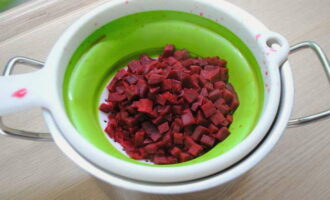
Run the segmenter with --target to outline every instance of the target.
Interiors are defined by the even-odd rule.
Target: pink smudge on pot
[[[12,97],[17,98],[24,98],[25,97],[27,93],[27,89],[25,88],[23,88],[18,90],[12,94]]]

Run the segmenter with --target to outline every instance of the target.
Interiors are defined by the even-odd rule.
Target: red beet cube
[[[182,113],[182,106],[180,105],[173,105],[172,107],[172,111],[176,114],[181,115]]]
[[[139,131],[135,133],[134,142],[135,140],[135,146],[142,146],[144,142],[144,140],[145,132],[143,131]]]
[[[219,129],[218,127],[212,124],[210,124],[209,128],[208,126],[209,133],[213,133],[211,134],[216,133],[217,133]]]
[[[143,54],[140,56],[140,63],[143,65],[145,65],[149,64],[154,60],[147,55]]]
[[[213,124],[217,126],[221,125],[224,126],[228,125],[224,116],[221,112],[217,111],[209,118]]]
[[[158,146],[154,143],[150,144],[149,144],[144,147],[145,152],[149,154],[153,154],[157,152],[158,148]]]
[[[102,103],[99,108],[102,112],[107,113],[111,112],[112,111],[113,111],[114,106],[112,102],[108,102],[106,103]]]
[[[208,123],[204,115],[201,111],[198,111],[197,114],[196,119],[196,123],[202,125],[204,125]]]
[[[128,70],[133,73],[140,74],[144,72],[144,68],[140,61],[138,60],[134,60],[130,62],[129,62],[127,66],[128,66]]]
[[[203,150],[203,147],[197,144],[194,144],[193,146],[192,144],[188,150],[188,154],[189,153],[194,156],[198,156]]]
[[[124,95],[119,94],[115,93],[109,93],[108,98],[107,100],[111,102],[120,102],[126,99],[126,96]]]
[[[146,113],[152,113],[153,111],[153,102],[151,100],[147,99],[140,99],[139,101],[135,101],[132,105],[132,106],[137,108],[139,112]]]
[[[226,89],[222,91],[222,95],[223,97],[226,101],[226,102],[230,104],[234,98],[234,94],[229,90]]]
[[[215,139],[207,135],[203,135],[200,141],[203,145],[210,147],[213,147],[215,143]]]
[[[153,85],[155,85],[161,83],[165,78],[165,76],[163,75],[155,74],[151,74],[148,79],[148,84]]]
[[[183,126],[189,126],[195,124],[195,120],[194,117],[191,112],[190,109],[186,109],[185,111],[184,109],[182,116],[181,114],[181,118]]]
[[[220,141],[222,141],[226,139],[230,134],[229,130],[225,127],[223,127],[218,131],[219,132],[215,134],[214,137]]]
[[[209,96],[209,97],[212,101],[216,101],[217,99],[221,97],[221,93],[219,89],[214,89],[216,90],[211,91],[208,96]]]
[[[200,94],[202,96],[207,97],[208,95],[208,90],[206,88],[202,88]]]
[[[181,149],[180,149],[177,147],[173,147],[170,152],[171,154],[172,155],[178,158],[180,155],[180,153],[182,153]]]
[[[201,108],[206,118],[208,118],[213,115],[216,111],[216,107],[214,105],[211,101],[208,101],[208,102],[201,106]]]
[[[191,72],[194,73],[199,74],[201,70],[201,67],[197,65],[192,65],[191,67],[190,65]]]
[[[226,84],[222,81],[218,81],[214,83],[214,88],[222,90],[220,89],[222,89],[226,88]]]
[[[182,151],[179,155],[179,159],[181,163],[182,162],[188,161],[192,159],[192,156],[190,154],[183,152]]]
[[[184,89],[184,92],[183,97],[188,103],[192,103],[193,102],[197,99],[199,95],[197,91],[193,89]]]
[[[156,141],[161,138],[161,135],[158,129],[151,123],[147,121],[143,123],[142,126],[144,130],[153,141]]]
[[[180,131],[182,128],[182,121],[178,118],[174,120],[171,126],[173,132],[180,132]]]
[[[169,129],[169,127],[168,122],[166,122],[158,126],[158,129],[161,134],[162,134],[168,131]]]
[[[173,137],[174,144],[182,145],[184,142],[184,135],[181,133],[175,133],[174,132]]]
[[[190,57],[189,53],[184,49],[182,50],[178,50],[174,52],[174,57],[178,60],[184,60]]]
[[[170,164],[177,163],[177,159],[175,157],[171,156],[160,156],[156,155],[155,157],[154,155],[153,162],[156,164]]]
[[[175,49],[174,45],[166,45],[163,51],[162,57],[163,56],[165,58],[173,55]]]
[[[227,120],[230,125],[233,121],[233,116],[229,114],[226,116],[226,122]]]
[[[208,129],[202,126],[197,126],[192,135],[191,138],[196,141],[199,141],[203,134],[204,134],[208,133]]]

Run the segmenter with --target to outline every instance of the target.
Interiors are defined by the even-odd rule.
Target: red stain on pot
[[[129,2],[130,1],[126,0],[125,2],[126,6]]]
[[[199,13],[200,16],[204,16],[204,13],[202,12]]]
[[[258,34],[255,36],[256,40],[259,40],[261,36],[261,34]]]
[[[25,88],[21,88],[23,89],[18,90],[11,95],[12,97],[17,98],[24,98],[25,97],[27,93],[27,89]]]
[[[269,74],[268,70],[267,72],[266,70],[265,75],[268,76]]]
[[[273,48],[271,48],[269,49],[273,52],[277,52],[277,50]]]

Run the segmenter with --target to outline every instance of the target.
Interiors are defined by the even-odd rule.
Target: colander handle
[[[291,54],[296,52],[302,49],[310,48],[315,52],[319,59],[323,67],[328,79],[328,80],[330,84],[330,66],[329,61],[326,55],[320,46],[314,42],[310,41],[306,41],[297,44],[291,47],[290,52]],[[330,116],[330,109],[325,111],[307,116],[289,120],[288,125],[289,126],[296,126],[316,121],[326,118]]]
[[[0,115],[0,134],[3,135],[16,137],[24,139],[34,140],[37,141],[52,141],[52,136],[48,133],[42,133],[20,130],[8,127],[3,123],[2,118]],[[3,74],[3,76],[10,76],[16,64],[23,64],[34,67],[39,69],[43,67],[44,63],[33,59],[22,57],[13,57],[6,65]]]

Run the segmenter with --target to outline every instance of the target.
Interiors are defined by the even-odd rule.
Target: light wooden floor
[[[172,196],[147,195],[134,193],[112,188],[98,181],[79,168],[63,155],[53,143],[44,143],[19,140],[0,136],[0,199],[22,199],[26,200],[65,199],[92,199],[131,200],[136,199],[151,200],[178,199],[182,200],[195,199],[211,200],[216,199],[222,200],[227,199],[235,200],[239,199],[264,200],[272,199],[307,200],[325,200],[330,199],[330,118],[323,121],[297,128],[287,129],[280,141],[267,157],[247,174],[230,185],[195,194]],[[13,10],[0,14],[0,71],[10,57],[19,55],[44,60],[58,37],[72,22],[95,6],[102,4],[105,0],[34,0]],[[330,56],[330,0],[313,1],[309,0],[262,0],[232,0],[233,3],[247,10],[261,20],[271,29],[284,35],[291,44],[305,40],[314,40],[321,45]],[[296,87],[296,96],[294,112],[293,116],[299,116],[305,114],[330,108],[330,89],[326,78],[315,56],[311,52],[307,51],[289,57],[293,69]],[[40,110],[34,109],[30,111],[8,116],[5,121],[8,125],[31,130],[47,131],[40,114]],[[16,72],[26,72],[28,69],[20,69]]]

